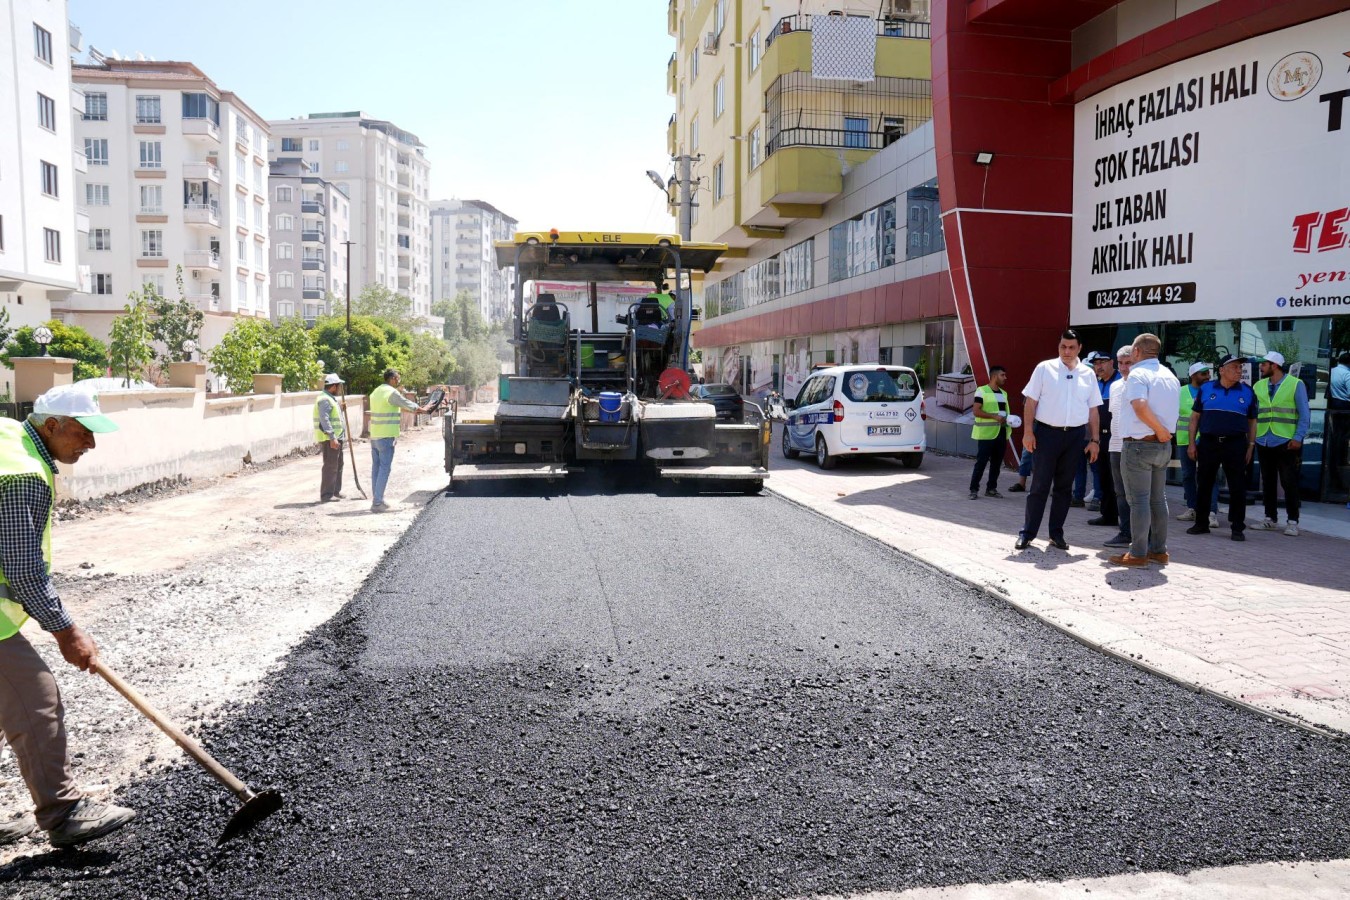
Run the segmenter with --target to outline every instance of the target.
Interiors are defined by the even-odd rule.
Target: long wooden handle
[[[90,668],[104,679],[139,711],[170,737],[212,775],[245,802],[253,797],[253,792],[245,784],[226,769],[196,742],[177,727],[149,703],[146,699],[96,658],[90,662]]]

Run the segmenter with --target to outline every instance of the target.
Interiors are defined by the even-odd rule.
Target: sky
[[[675,42],[667,33],[665,0],[383,0],[325,0],[318,2],[235,0],[216,6],[173,0],[69,0],[69,18],[82,32],[86,52],[91,44],[102,53],[192,62],[222,89],[234,92],[265,119],[291,118],[313,112],[360,110],[419,136],[431,165],[431,199],[480,199],[519,220],[519,229],[674,231],[675,223],[666,213],[663,196],[644,174],[649,169],[671,175],[665,128],[675,102],[665,91],[666,64]]]

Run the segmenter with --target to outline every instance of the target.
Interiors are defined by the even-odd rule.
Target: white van
[[[782,433],[783,456],[794,459],[801,453],[812,453],[821,469],[833,468],[839,456],[894,456],[907,468],[919,468],[926,448],[924,399],[916,372],[906,367],[874,364],[838,366],[817,370],[808,377],[791,406]]]

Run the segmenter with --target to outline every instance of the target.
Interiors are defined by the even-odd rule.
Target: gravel
[[[1350,840],[1345,810],[1350,763],[1343,745],[1242,712],[1110,660],[878,545],[777,499],[686,495],[588,479],[543,498],[526,489],[485,489],[436,501],[347,609],[309,636],[251,704],[236,706],[204,730],[207,747],[255,788],[279,787],[288,805],[243,840],[213,848],[235,801],[195,767],[176,765],[127,786],[121,798],[143,812],[137,823],[81,852],[32,854],[0,870],[6,891],[17,897],[304,897],[429,895],[455,897],[779,897],[1019,879],[1057,879],[1266,861],[1338,858]]]

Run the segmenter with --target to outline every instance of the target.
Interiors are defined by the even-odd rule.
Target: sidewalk
[[[1110,565],[1102,544],[1116,529],[1086,525],[1097,513],[1071,508],[1066,530],[1069,553],[1047,547],[1045,528],[1029,550],[1012,550],[1023,516],[1025,494],[1006,494],[1016,474],[1005,470],[999,480],[1006,499],[967,499],[972,460],[928,454],[920,470],[911,472],[888,460],[841,461],[837,469],[824,473],[805,460],[783,460],[776,433],[768,487],[774,492],[952,574],[1114,656],[1277,716],[1350,734],[1350,542],[1350,512],[1334,506],[1303,517],[1304,534],[1297,538],[1249,529],[1246,543],[1231,542],[1225,526],[1209,536],[1186,535],[1187,522],[1169,522],[1170,566],[1137,571]],[[1282,567],[1281,577],[1255,575],[1273,564]],[[1179,488],[1169,500],[1174,515],[1180,509]]]

